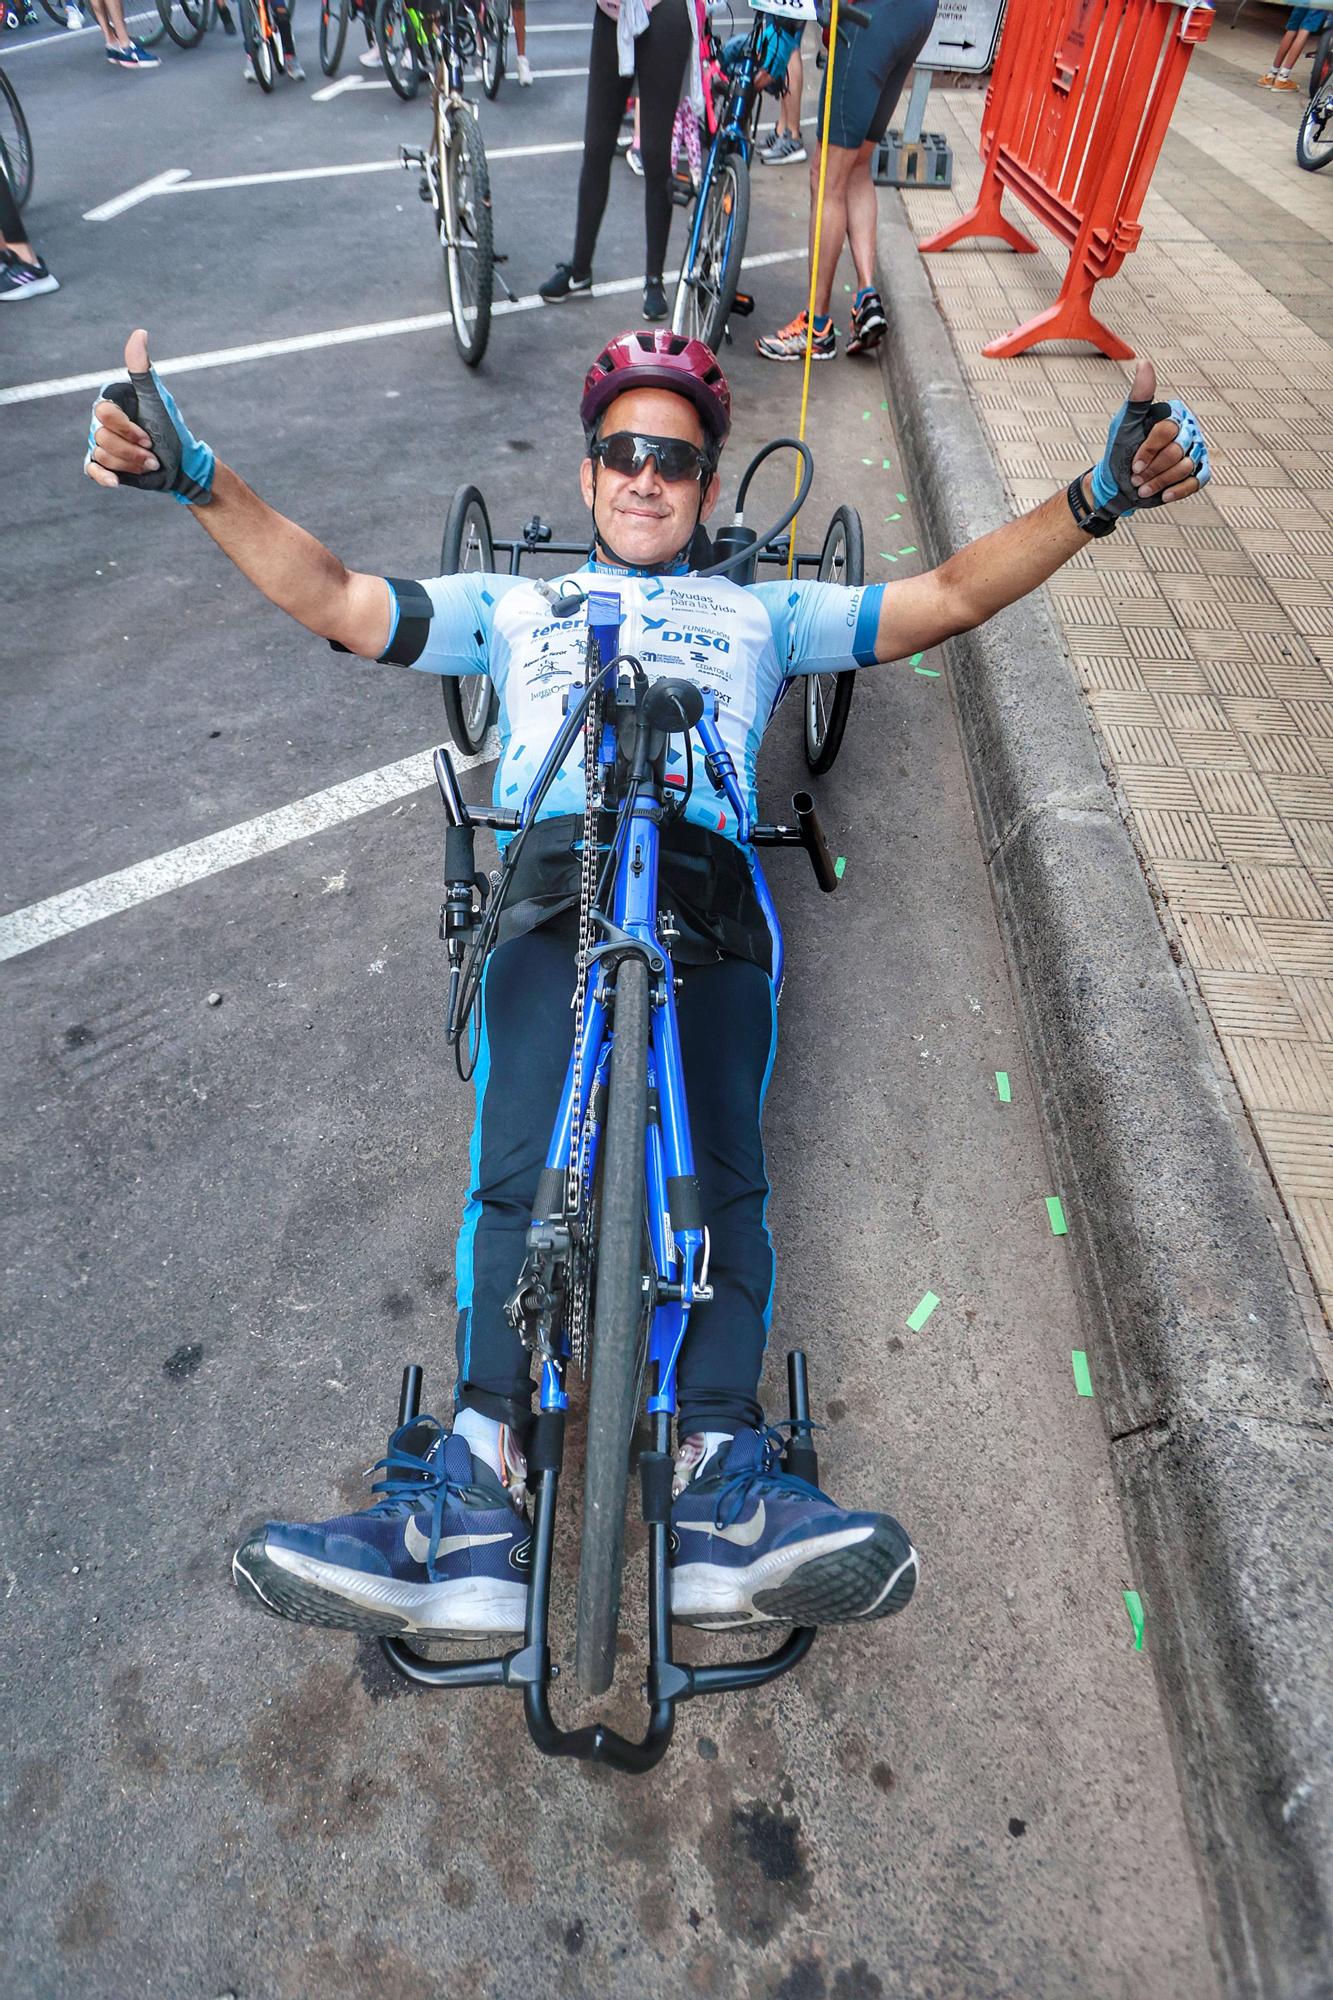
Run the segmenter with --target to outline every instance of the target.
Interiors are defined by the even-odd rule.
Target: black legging
[[[595,14],[591,42],[583,160],[579,189],[573,268],[579,275],[589,272],[608,193],[617,136],[632,84],[637,90],[640,112],[640,150],[644,173],[646,275],[660,277],[663,272],[671,218],[671,135],[693,39],[686,0],[657,0],[649,13],[648,25],[634,43],[635,70],[633,79],[618,74],[617,23],[599,8]]]
[[[24,242],[28,240],[21,214],[13,195],[5,169],[7,163],[0,159],[0,239],[7,243]]]

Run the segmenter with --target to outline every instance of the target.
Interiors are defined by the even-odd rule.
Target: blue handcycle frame
[[[652,1449],[639,1455],[644,1517],[648,1530],[649,1590],[648,1727],[638,1743],[599,1723],[568,1732],[557,1727],[549,1706],[549,1686],[561,1671],[549,1654],[548,1621],[556,1503],[569,1398],[563,1381],[570,1348],[562,1328],[542,1360],[539,1405],[528,1450],[529,1482],[535,1484],[532,1563],[524,1646],[501,1656],[450,1663],[433,1662],[399,1637],[380,1641],[393,1668],[415,1682],[438,1686],[521,1686],[529,1733],[545,1753],[594,1759],[628,1771],[646,1771],[659,1761],[671,1741],[676,1702],[696,1695],[761,1684],[794,1667],[814,1643],[814,1628],[794,1628],[774,1651],[758,1659],[685,1667],[672,1659],[668,1548],[676,1371],[692,1307],[707,1297],[707,1227],[693,1214],[672,1218],[671,1189],[693,1185],[694,1168],[670,952],[659,931],[658,882],[662,812],[669,792],[664,782],[635,796],[618,856],[607,941],[593,950],[581,1045],[584,1100],[608,1069],[614,1030],[598,967],[628,953],[643,957],[653,978],[647,1078],[661,1111],[647,1126],[644,1167],[650,1240],[658,1290],[648,1341]],[[755,824],[718,728],[711,697],[704,697],[697,730],[709,779],[737,815],[737,841],[750,849],[756,890],[772,935],[775,986],[782,970],[781,927],[754,847],[801,844],[809,854],[822,890],[836,888],[836,874],[809,794],[795,795],[796,826]],[[436,751],[436,769],[453,828],[482,824],[521,834],[569,747],[558,734],[517,816],[463,806],[446,752]],[[572,1052],[529,1235],[530,1247],[551,1226],[550,1193],[565,1183],[572,1142],[575,1064]],[[787,1471],[816,1484],[804,1354],[795,1350],[787,1356],[791,1436],[783,1455]],[[612,693],[619,657],[620,602],[613,589],[589,593],[590,671],[602,674],[604,695]],[[398,1422],[408,1422],[420,1411],[421,1369],[404,1370]],[[603,722],[603,762],[615,764],[616,721]],[[470,863],[467,875],[448,885],[456,906],[472,894]],[[590,1184],[595,1157],[580,1162]]]

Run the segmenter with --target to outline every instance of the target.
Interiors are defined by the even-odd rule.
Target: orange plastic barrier
[[[1001,196],[1006,187],[1071,250],[1059,297],[1047,310],[982,350],[989,356],[1013,356],[1045,340],[1088,340],[1112,359],[1133,359],[1133,350],[1090,311],[1095,283],[1114,274],[1142,235],[1139,216],[1194,45],[1206,39],[1213,20],[1212,8],[1175,6],[1168,0],[1011,0],[983,115],[981,149],[985,167],[978,203],[966,217],[921,243],[922,252],[940,251],[968,236],[999,237],[1019,252],[1034,252],[1037,246],[1001,214]]]

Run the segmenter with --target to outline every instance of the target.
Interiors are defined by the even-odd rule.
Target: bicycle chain
[[[571,1090],[570,1147],[566,1173],[565,1210],[567,1223],[586,1226],[583,1113],[583,1043],[588,971],[592,939],[592,914],[598,879],[599,770],[602,720],[601,668],[597,645],[589,632],[586,673],[598,676],[598,684],[589,701],[584,727],[585,796],[574,1001],[574,1043]],[[588,1260],[585,1247],[572,1255],[567,1311],[567,1328],[572,1358],[580,1373],[585,1370]]]

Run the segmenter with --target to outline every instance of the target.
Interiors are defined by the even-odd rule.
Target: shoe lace
[[[402,1434],[396,1431],[389,1441],[388,1453],[370,1469],[386,1473],[386,1477],[373,1483],[371,1492],[382,1496],[367,1512],[385,1518],[425,1512],[431,1517],[426,1566],[430,1579],[435,1582],[435,1561],[442,1534],[444,1513],[451,1500],[461,1502],[470,1490],[467,1485],[447,1478],[440,1463],[430,1463],[425,1456],[410,1452],[398,1440]],[[411,1428],[433,1426],[438,1438],[446,1434],[433,1416],[414,1418]]]
[[[804,308],[793,320],[779,330],[778,338],[804,337],[807,315]]]
[[[781,1469],[777,1461],[784,1446],[783,1429],[808,1431],[823,1427],[807,1423],[797,1426],[791,1418],[765,1427],[762,1432],[763,1456],[755,1465],[719,1477],[715,1490],[714,1526],[720,1528],[734,1524],[744,1510],[751,1495],[778,1491],[787,1497],[802,1497],[827,1502],[829,1497],[813,1484]]]

